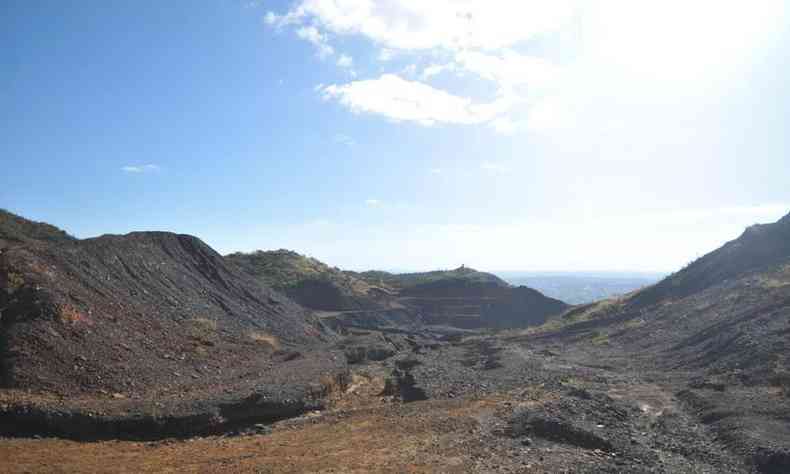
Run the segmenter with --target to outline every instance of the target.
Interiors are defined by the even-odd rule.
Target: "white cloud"
[[[398,120],[432,123],[485,124],[498,133],[514,134],[526,131],[547,135],[555,132],[567,142],[588,148],[600,136],[602,125],[619,121],[634,123],[638,121],[619,116],[613,104],[633,107],[628,113],[653,118],[660,115],[648,108],[657,104],[670,111],[706,96],[726,93],[725,81],[733,81],[740,66],[753,59],[753,51],[786,23],[786,4],[779,0],[765,0],[758,3],[667,0],[663,2],[543,0],[300,0],[282,15],[269,12],[264,21],[277,28],[292,26],[300,37],[314,43],[323,57],[334,54],[327,37],[352,36],[366,40],[374,47],[384,76],[330,88],[327,92],[354,110],[376,113]],[[446,90],[420,88],[413,80],[408,87],[391,79],[394,75],[426,81],[449,69],[495,85],[496,100],[459,92],[453,86],[463,87],[464,91],[484,91],[485,86],[448,84]],[[383,91],[384,98],[360,100],[357,91],[383,79],[399,87],[397,92]],[[526,55],[525,42],[538,39],[540,47]],[[365,71],[344,66],[345,61],[337,60],[339,66],[364,76]],[[395,55],[407,57],[410,63],[390,62]],[[438,108],[460,111],[455,119]],[[659,130],[661,124],[655,123],[642,130]],[[417,71],[417,65],[428,65]]]
[[[156,172],[161,169],[158,165],[152,164],[147,164],[143,165],[129,165],[121,167],[121,170],[127,173],[131,173],[135,174],[144,173]]]
[[[303,26],[296,30],[296,33],[298,37],[309,42],[315,46],[319,57],[324,58],[333,54],[334,54],[334,48],[328,44],[327,37],[323,34],[314,26]]]
[[[548,61],[521,55],[512,51],[496,52],[549,32],[557,31],[568,25],[573,15],[572,0],[545,2],[530,0],[515,2],[507,0],[434,0],[427,2],[408,0],[393,0],[385,2],[370,0],[302,0],[284,15],[267,14],[266,23],[275,27],[294,26],[299,37],[314,44],[322,58],[333,54],[334,50],[328,43],[328,35],[353,35],[365,38],[378,46],[378,59],[383,62],[390,61],[397,53],[428,54],[449,57],[451,61],[440,64],[432,63],[425,67],[419,75],[423,81],[449,70],[471,72],[484,79],[495,82],[500,93],[494,101],[481,101],[426,86],[418,82],[398,83],[392,70],[377,80],[362,81],[327,88],[323,94],[335,97],[354,110],[377,113],[396,120],[413,121],[428,125],[438,122],[451,123],[482,123],[499,118],[525,99],[515,89],[528,83],[530,88],[548,83],[556,72]],[[358,95],[376,86],[375,81],[397,87],[395,91],[384,91],[384,97],[376,98],[366,92],[363,100]],[[408,77],[418,77],[417,64],[413,63],[402,68],[397,74]],[[504,119],[491,126],[501,133],[514,133],[516,129],[508,126]],[[337,66],[350,69],[352,59],[344,55],[337,60]]]
[[[367,199],[366,201],[365,199],[365,204],[369,206],[373,207],[377,206],[381,204],[381,201],[377,199]]]
[[[353,65],[353,59],[352,57],[345,54],[341,54],[336,63],[339,67],[348,68],[352,67]]]
[[[442,174],[442,169],[440,168],[432,168],[429,170],[430,174],[437,175]]]
[[[556,31],[571,20],[573,11],[569,0],[556,0],[549,2],[538,0],[433,0],[429,1],[397,0],[382,2],[371,0],[303,0],[284,17],[291,21],[314,22],[327,30],[337,34],[361,35],[386,48],[396,50],[426,50],[441,48],[457,50],[463,48],[498,48],[510,46],[530,39],[542,33]]]
[[[352,146],[356,145],[356,141],[351,137],[347,135],[343,134],[336,134],[333,138],[333,140],[337,143],[347,146]]]
[[[337,101],[354,112],[378,114],[393,120],[414,122],[427,126],[439,123],[471,124],[487,122],[497,116],[504,109],[509,108],[508,104],[497,101],[489,103],[473,103],[470,99],[453,95],[419,82],[406,80],[392,74],[385,74],[377,79],[355,81],[342,85],[332,85],[321,87],[321,93],[325,99]]]

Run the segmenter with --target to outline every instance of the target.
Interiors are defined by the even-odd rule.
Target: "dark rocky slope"
[[[774,269],[790,262],[790,214],[775,223],[767,224],[757,224],[747,228],[739,238],[700,258],[683,269],[658,283],[641,291],[631,299],[630,304],[644,306],[656,303],[662,300],[683,298],[727,281],[766,271],[770,272]]]
[[[788,216],[773,224],[750,227],[741,237],[706,255],[682,270],[655,285],[623,298],[572,309],[546,327],[550,330],[539,338],[545,342],[554,341],[586,347],[590,357],[613,364],[660,371],[677,389],[677,395],[736,451],[750,458],[762,472],[790,472],[790,341],[790,220]]]
[[[144,232],[77,240],[48,225],[34,223],[4,212],[0,216],[0,386],[6,399],[16,399],[19,392],[58,396],[65,404],[79,400],[132,400],[144,405],[146,400],[190,399],[205,400],[226,398],[239,383],[265,385],[267,380],[278,380],[276,392],[287,393],[287,386],[314,383],[323,375],[343,374],[345,362],[328,355],[313,357],[309,355],[337,337],[310,312],[226,262],[219,254],[195,237],[161,232]],[[279,359],[292,352],[296,358],[313,360],[302,381],[296,373],[284,379],[278,373],[286,368]],[[237,392],[240,398],[251,396],[257,390],[247,387]]]

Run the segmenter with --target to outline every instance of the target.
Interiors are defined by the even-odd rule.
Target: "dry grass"
[[[786,264],[775,271],[763,274],[758,277],[758,284],[762,287],[768,289],[775,289],[790,286],[790,264]]]
[[[275,351],[280,349],[281,345],[277,337],[268,333],[260,331],[254,331],[249,334],[250,339],[255,343],[263,345],[268,346],[271,351]]]
[[[191,320],[190,323],[193,327],[204,333],[213,333],[217,331],[218,325],[217,321],[215,320],[203,317],[196,317]]]
[[[647,323],[644,319],[638,318],[640,319],[633,319],[625,322],[622,326],[623,329],[635,329],[643,326]]]
[[[218,324],[216,320],[204,317],[195,317],[186,324],[185,334],[193,340],[192,352],[196,355],[205,356],[208,354],[206,347],[214,345],[217,335]]]
[[[84,313],[80,311],[76,308],[68,304],[66,304],[59,307],[58,314],[61,322],[71,324],[83,323],[87,323],[91,322],[88,316]]]
[[[606,333],[596,331],[591,334],[591,343],[598,346],[609,345],[609,335]]]
[[[21,274],[11,271],[7,272],[7,286],[11,291],[15,291],[24,286],[25,282],[23,277]]]
[[[528,328],[520,332],[520,335],[530,335],[557,331],[565,327],[576,323],[588,321],[604,317],[615,313],[621,309],[623,305],[624,298],[620,297],[616,297],[597,302],[584,306],[575,307],[568,310],[559,316],[551,318],[542,325]]]
[[[231,438],[211,437],[153,443],[123,441],[81,442],[53,439],[36,440],[24,439],[0,440],[0,472],[9,473],[40,472],[103,472],[138,473],[188,472],[192,473],[243,472],[279,473],[328,472],[358,473],[375,472],[470,472],[476,464],[473,457],[488,454],[468,441],[478,424],[477,419],[494,408],[492,402],[419,402],[422,409],[416,410],[408,406],[359,411],[333,421],[298,424],[290,428],[275,429],[272,434]]]
[[[768,289],[773,289],[785,287],[790,286],[790,280],[784,280],[776,278],[764,277],[759,280],[761,287]]]

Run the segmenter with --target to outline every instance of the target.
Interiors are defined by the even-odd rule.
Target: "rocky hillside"
[[[771,272],[782,265],[790,263],[790,214],[775,223],[767,224],[757,224],[747,228],[739,238],[700,258],[683,269],[653,286],[642,291],[632,299],[632,303],[644,306],[663,300],[679,299],[699,292],[729,280],[737,279],[762,272]]]
[[[206,389],[219,386],[252,365],[262,372],[272,354],[281,349],[314,347],[334,337],[313,315],[286,297],[245,274],[196,237],[160,232],[140,232],[79,240],[50,225],[35,223],[3,211],[0,215],[0,375],[1,388],[40,391],[64,395],[116,393],[120,397],[141,397],[202,383]]]
[[[752,226],[738,238],[713,251],[656,284],[622,298],[603,301],[568,311],[555,323],[565,322],[564,332],[595,330],[612,343],[621,342],[642,350],[650,348],[661,352],[665,364],[691,365],[726,371],[746,368],[766,373],[784,368],[786,352],[779,350],[785,347],[790,315],[790,214],[776,223]]]
[[[785,421],[790,418],[790,289],[790,215],[775,223],[750,227],[739,238],[708,254],[661,282],[624,298],[609,300],[573,309],[547,324],[548,331],[542,338],[561,341],[565,344],[586,344],[600,361],[610,359],[622,363],[621,357],[627,357],[629,365],[636,364],[661,370],[669,377],[682,377],[687,383],[677,395],[699,413],[703,420],[737,452],[749,456],[766,472],[787,472],[790,467],[790,426]]]
[[[304,256],[294,251],[281,249],[274,251],[258,251],[250,253],[236,253],[228,255],[226,259],[256,278],[264,284],[283,292],[304,306],[317,310],[338,311],[373,309],[380,307],[379,302],[386,294],[375,285],[332,267],[316,259]]]

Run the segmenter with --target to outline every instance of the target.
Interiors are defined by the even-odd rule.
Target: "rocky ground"
[[[153,441],[122,441],[78,442],[52,438],[17,438],[0,440],[2,472],[103,472],[111,465],[114,472],[291,472],[674,472],[703,473],[742,472],[786,472],[778,459],[774,466],[737,452],[699,411],[698,404],[688,397],[689,384],[648,368],[595,358],[595,346],[562,347],[525,334],[464,336],[425,339],[360,332],[339,343],[342,347],[369,347],[372,356],[355,359],[347,384],[332,393],[326,405],[301,416],[271,424],[249,425],[217,435]]]

